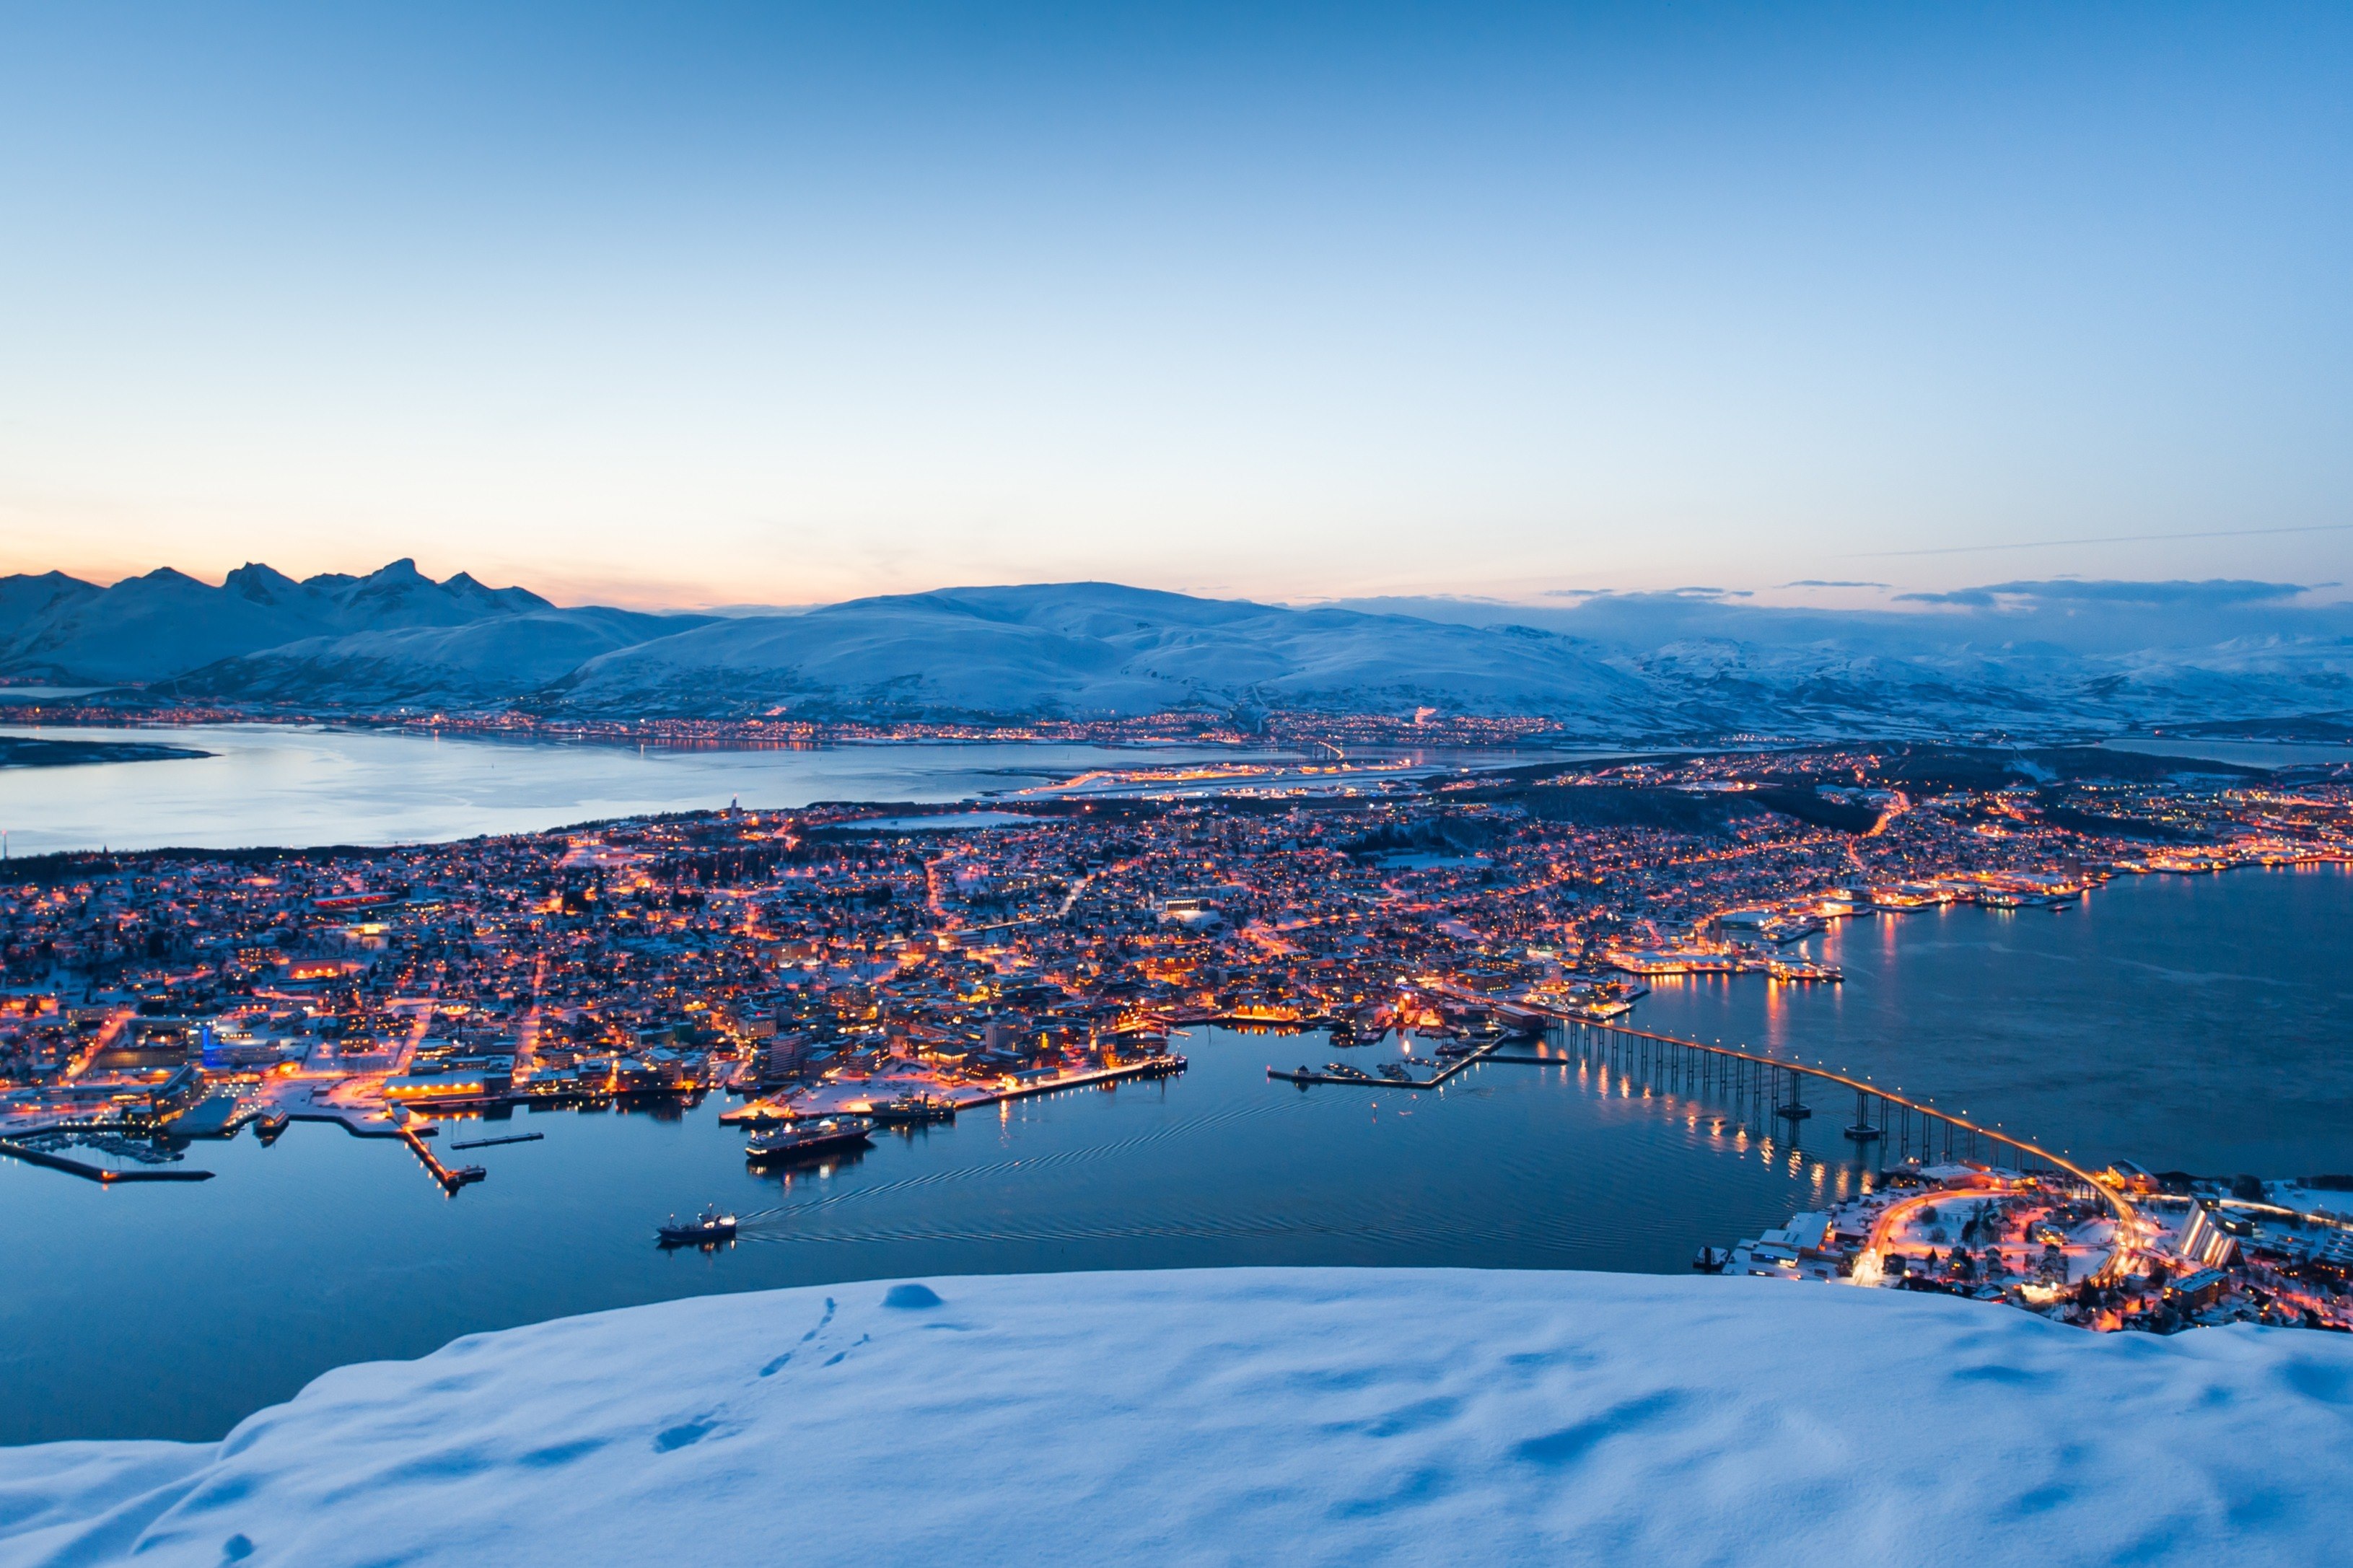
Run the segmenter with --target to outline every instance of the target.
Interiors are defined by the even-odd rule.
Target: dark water
[[[2272,1176],[2353,1171],[2353,869],[2316,868],[2120,879],[2062,912],[1954,908],[1845,922],[1805,945],[1844,967],[1840,987],[1772,987],[1746,978],[1662,982],[1637,1008],[1640,1026],[1704,1040],[1756,1044],[1935,1098],[1936,1104],[2094,1161],[2128,1157],[2152,1168]]]
[[[1269,1083],[1262,1068],[1327,1059],[1321,1040],[1199,1030],[1180,1044],[1193,1066],[1183,1079],[1026,1101],[878,1145],[828,1174],[754,1177],[712,1100],[672,1121],[644,1114],[549,1112],[450,1128],[444,1141],[536,1130],[545,1141],[466,1152],[491,1178],[448,1199],[402,1147],[299,1123],[269,1149],[248,1137],[190,1151],[212,1183],[109,1189],[0,1160],[0,1443],[110,1436],[211,1437],[335,1363],[424,1353],[464,1332],[694,1293],[904,1274],[1247,1264],[1455,1265],[1681,1271],[1700,1242],[1723,1243],[1839,1194],[1854,1174],[1817,1156],[1715,1131],[1686,1104],[1587,1070],[1483,1064],[1436,1094]],[[1957,910],[1851,923],[1822,942],[1850,977],[1839,989],[1770,988],[1754,978],[1660,990],[1634,1021],[1664,1031],[1760,1043],[1854,1069],[2094,1158],[2118,1153],[2205,1172],[2353,1170],[2353,877],[2335,869],[2120,881],[2063,915]],[[746,1215],[744,1239],[723,1253],[659,1253],[651,1226],[708,1200]],[[1807,1140],[1835,1162],[1845,1147],[1828,1133]]]
[[[1426,1094],[1270,1083],[1263,1068],[1330,1056],[1321,1040],[1197,1030],[1180,1044],[1193,1065],[1183,1078],[1021,1101],[904,1137],[887,1134],[853,1163],[786,1181],[746,1172],[740,1132],[718,1125],[716,1098],[673,1121],[645,1114],[543,1112],[485,1125],[451,1123],[444,1142],[533,1130],[545,1140],[463,1153],[489,1168],[489,1180],[447,1198],[403,1146],[301,1123],[267,1149],[251,1138],[194,1146],[188,1163],[218,1172],[211,1183],[110,1189],[1,1160],[0,1443],[117,1435],[206,1438],[345,1361],[420,1355],[465,1332],[682,1295],[898,1275],[1256,1264],[1445,1265],[1664,1270],[1683,1269],[1694,1246],[1775,1223],[1846,1180],[1845,1173],[1692,1125],[1682,1110],[1588,1071],[1488,1064]],[[745,1215],[744,1237],[720,1253],[658,1251],[652,1226],[708,1200]]]

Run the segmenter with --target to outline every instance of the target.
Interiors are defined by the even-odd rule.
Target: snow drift
[[[0,1564],[586,1564],[670,1563],[2319,1563],[2353,1562],[2341,1515],[2353,1471],[2353,1342],[2321,1332],[2251,1329],[2101,1337],[1946,1298],[1739,1280],[1447,1270],[1247,1269],[877,1282],[681,1300],[464,1339],[421,1361],[343,1367],[213,1445],[80,1442],[0,1451]]]

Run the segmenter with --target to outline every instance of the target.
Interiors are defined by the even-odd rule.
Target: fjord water
[[[1843,967],[1843,985],[1786,986],[1705,977],[1656,982],[1633,1022],[1662,1033],[1762,1048],[1932,1099],[1936,1106],[2093,1162],[2128,1157],[2152,1169],[2275,1176],[2353,1172],[2353,867],[2313,867],[2119,878],[2058,912],[1951,907],[1841,922],[1805,949]],[[1817,1126],[1851,1121],[1852,1099],[1818,1108]]]
[[[527,1129],[544,1140],[465,1152],[491,1179],[447,1198],[401,1147],[301,1124],[266,1149],[249,1136],[189,1150],[211,1183],[108,1189],[0,1160],[0,1443],[96,1436],[207,1437],[343,1362],[423,1353],[461,1333],[680,1295],[874,1277],[1045,1269],[1308,1263],[1682,1270],[1696,1245],[1728,1241],[1841,1193],[1844,1105],[1821,1104],[1799,1152],[1716,1130],[1689,1104],[1588,1070],[1485,1064],[1439,1094],[1270,1084],[1262,1069],[1332,1056],[1321,1039],[1193,1031],[1183,1079],[1029,1101],[901,1138],[822,1174],[755,1176],[712,1099],[681,1114],[541,1112],[480,1128],[452,1122],[446,1142]],[[1754,977],[1659,985],[1632,1023],[1848,1068],[2096,1161],[2122,1154],[2161,1168],[2276,1175],[2353,1170],[2353,873],[2327,868],[2118,879],[2065,912],[1949,910],[1846,922],[1807,946],[1846,969],[1842,987],[1770,986]],[[1178,761],[1185,752],[991,745],[674,752],[242,727],[100,733],[217,750],[206,761],[13,770],[0,779],[0,818],[18,852],[87,845],[304,843],[445,837],[662,809],[842,798],[949,801],[1097,765]],[[714,1255],[656,1251],[652,1226],[710,1200],[750,1216],[741,1243]]]
[[[402,1145],[300,1122],[269,1148],[250,1137],[192,1146],[187,1163],[218,1173],[205,1184],[108,1188],[0,1160],[0,1249],[12,1281],[0,1303],[0,1444],[89,1436],[218,1437],[237,1420],[343,1362],[420,1355],[463,1333],[676,1296],[876,1277],[1253,1264],[1424,1265],[1682,1271],[1695,1246],[1750,1233],[1846,1186],[1848,1173],[1711,1129],[1683,1108],[1592,1070],[1484,1064],[1436,1093],[1271,1083],[1263,1069],[1331,1056],[1323,1039],[1198,1029],[1175,1042],[1192,1065],[1181,1078],[1018,1101],[907,1135],[878,1134],[874,1148],[826,1171],[760,1175],[745,1166],[741,1131],[718,1124],[716,1096],[681,1114],[549,1111],[445,1127],[444,1143],[529,1131],[545,1139],[445,1155],[486,1165],[488,1180],[447,1197]],[[743,1238],[716,1253],[659,1250],[653,1226],[709,1201],[744,1215]]]
[[[466,1152],[490,1179],[448,1198],[402,1147],[301,1123],[267,1149],[249,1136],[189,1149],[211,1183],[108,1189],[0,1160],[0,1443],[101,1436],[209,1436],[342,1362],[421,1354],[462,1333],[681,1295],[876,1277],[1273,1263],[1683,1270],[1695,1246],[1725,1243],[1853,1189],[1842,1104],[1822,1102],[1797,1150],[1716,1129],[1702,1107],[1587,1068],[1480,1065],[1438,1093],[1270,1083],[1263,1071],[1334,1056],[1322,1038],[1197,1029],[1176,1042],[1192,1064],[1183,1078],[1022,1101],[877,1144],[824,1173],[754,1174],[715,1097],[678,1114],[547,1111],[448,1127],[444,1142],[537,1131],[544,1140]],[[2118,1154],[2205,1173],[2353,1172],[2353,873],[2334,868],[2118,879],[2063,914],[1956,910],[1848,922],[1811,944],[1847,969],[1842,987],[1769,986],[1755,977],[1659,988],[1637,1008],[1637,1025],[1843,1066],[2095,1160]],[[708,1201],[746,1216],[743,1240],[716,1254],[658,1251],[651,1227]]]
[[[1234,754],[1229,748],[1109,748],[1084,744],[923,742],[812,747],[653,747],[592,742],[517,742],[429,733],[258,724],[155,728],[0,727],[0,734],[51,739],[166,743],[208,752],[205,757],[0,770],[0,821],[15,854],[100,848],[214,847],[443,841],[651,813],[718,809],[739,798],[747,808],[791,808],[823,800],[943,802],[1063,778],[1092,768],[1146,766]]]

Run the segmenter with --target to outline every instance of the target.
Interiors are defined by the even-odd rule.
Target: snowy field
[[[0,1564],[343,1564],[1316,1563],[2353,1563],[2353,1339],[2259,1328],[2103,1337],[1947,1298],[1746,1280],[1551,1273],[1277,1269],[952,1279],[712,1297],[573,1319],[459,1341],[427,1359],[340,1368],[215,1446],[100,1442],[0,1450]]]

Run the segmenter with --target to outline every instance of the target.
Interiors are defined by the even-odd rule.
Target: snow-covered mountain
[[[459,626],[394,626],[299,640],[207,666],[164,683],[172,694],[359,710],[408,706],[470,707],[499,704],[557,680],[597,656],[646,642],[701,617],[660,616],[594,606],[494,616]]]
[[[1690,595],[1600,596],[1560,608],[1432,599],[1299,609],[1090,583],[970,588],[856,600],[807,611],[721,617],[558,607],[522,589],[490,590],[463,574],[436,584],[404,560],[364,577],[288,578],[263,565],[243,566],[216,589],[168,569],[103,588],[56,574],[0,579],[0,679],[139,683],[158,695],[343,710],[513,707],[551,716],[993,720],[1137,716],[1183,710],[1247,717],[1273,710],[1537,716],[1596,741],[1695,740],[1725,734],[1949,736],[2000,731],[2037,737],[2158,724],[2307,719],[2326,732],[2353,707],[2353,609],[2284,604],[2267,584],[2010,584],[1921,611],[1820,612],[1765,608]]]
[[[1206,599],[1101,584],[958,590],[855,601],[798,615],[721,621],[593,659],[544,693],[543,700],[568,711],[605,714],[653,711],[787,712],[812,717],[1006,718],[1142,715],[1185,709],[1393,711],[1428,705],[1460,712],[1543,712],[1602,731],[1647,727],[1652,687],[1557,634],[1450,626],[1416,618]]]
[[[522,588],[491,589],[462,573],[435,583],[406,558],[364,576],[328,573],[297,582],[266,565],[248,563],[216,588],[168,567],[103,588],[58,574],[0,577],[0,677],[80,683],[158,683],[263,653],[272,657],[248,669],[224,668],[191,688],[227,695],[320,700],[322,689],[341,683],[364,703],[388,700],[384,692],[444,687],[496,700],[560,675],[593,654],[677,628],[680,619],[614,610],[563,610]],[[281,657],[310,676],[292,679]],[[465,637],[502,625],[511,631]]]

